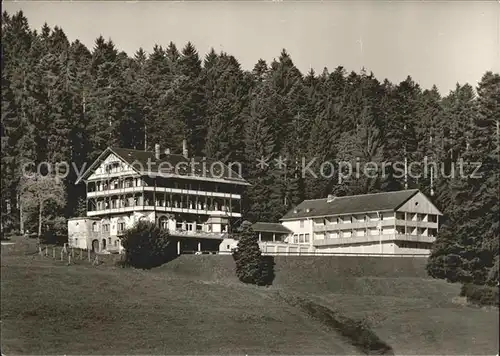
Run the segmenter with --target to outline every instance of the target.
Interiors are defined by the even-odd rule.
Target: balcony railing
[[[156,187],[150,186],[139,186],[135,187],[128,187],[108,189],[87,192],[87,197],[107,196],[114,195],[120,195],[134,193],[141,193],[144,191],[151,192],[155,192],[159,194],[170,193],[170,194],[193,195],[205,197],[231,198],[237,200],[241,199],[241,195],[237,194],[221,192],[216,192],[200,190],[181,189],[175,188]]]
[[[374,221],[361,222],[329,224],[324,225],[314,224],[313,229],[314,232],[323,232],[343,230],[361,229],[372,228],[384,227],[403,226],[425,228],[431,228],[438,229],[438,223],[434,222],[418,221],[395,219],[397,220],[392,219],[388,220]]]
[[[430,236],[417,235],[399,234],[386,234],[382,235],[377,235],[359,236],[339,238],[329,238],[321,240],[313,240],[313,246],[345,245],[349,245],[354,244],[376,242],[399,241],[421,242],[430,243],[435,242],[436,237]]]
[[[225,232],[209,232],[203,231],[185,230],[177,229],[175,230],[170,230],[169,233],[170,235],[178,237],[190,237],[195,238],[216,239],[223,239],[227,237],[229,233]]]
[[[438,227],[438,223],[436,222],[421,221],[413,220],[405,220],[397,219],[396,221],[396,225],[399,226],[417,227],[422,228],[432,228],[437,229]]]
[[[314,224],[313,227],[314,232],[321,232],[342,230],[346,230],[366,228],[375,228],[379,226],[394,226],[395,221],[396,220],[393,219],[389,220],[374,221],[370,221],[362,222],[364,221],[354,222],[350,223],[350,222],[343,223],[329,224],[324,225]]]
[[[91,216],[122,213],[137,211],[156,211],[161,212],[184,213],[200,215],[236,217],[241,217],[241,213],[233,211],[234,212],[230,212],[226,210],[209,210],[203,209],[181,208],[167,207],[148,205],[135,205],[137,206],[122,207],[102,209],[94,210],[90,210],[87,212],[87,216]]]

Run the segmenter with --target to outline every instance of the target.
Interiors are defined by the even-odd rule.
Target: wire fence
[[[43,258],[49,258],[53,260],[63,262],[68,265],[77,264],[90,264],[96,266],[103,264],[115,263],[121,260],[123,255],[110,253],[106,254],[101,253],[97,253],[89,249],[82,249],[69,247],[67,243],[62,246],[50,245],[38,245],[38,251],[33,255],[37,255]]]

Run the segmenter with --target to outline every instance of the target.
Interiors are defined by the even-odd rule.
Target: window
[[[110,244],[111,246],[112,241],[111,243],[111,239],[109,236],[108,240],[108,244]]]
[[[168,228],[168,219],[164,216],[160,218],[159,223],[161,229],[167,230]]]
[[[309,241],[309,236],[311,236],[307,233],[306,235],[305,233],[305,238],[304,242],[308,243]]]
[[[98,232],[98,227],[97,222],[94,222],[92,225],[92,231],[94,232]]]
[[[78,238],[75,238],[74,241],[75,246],[78,246]]]
[[[304,228],[304,220],[300,220],[300,228]]]
[[[114,242],[114,246],[117,247],[118,247],[118,240],[115,240]]]
[[[117,226],[118,232],[121,232],[125,230],[125,222],[118,222]]]
[[[384,217],[383,213],[380,213],[380,220],[382,221]]]
[[[304,234],[300,234],[299,237],[299,243],[303,243],[304,241]]]
[[[299,235],[295,234],[293,236],[293,243],[298,243],[298,236]]]
[[[109,232],[109,224],[105,223],[107,224],[103,224],[103,231],[105,232]]]

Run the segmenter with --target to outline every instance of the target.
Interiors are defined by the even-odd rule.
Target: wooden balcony
[[[227,237],[229,233],[225,232],[212,232],[200,231],[196,231],[182,230],[179,229],[175,230],[170,230],[168,231],[171,236],[180,237],[194,238],[207,239],[212,239],[221,240]]]
[[[103,215],[124,213],[138,211],[153,211],[162,212],[183,213],[199,215],[219,216],[224,217],[241,217],[241,213],[236,212],[232,212],[217,210],[194,209],[188,208],[181,208],[167,207],[148,205],[139,205],[135,206],[127,207],[112,208],[97,210],[88,211],[86,216],[96,216]]]
[[[131,187],[93,191],[87,192],[87,196],[88,198],[109,196],[129,194],[147,192],[155,192],[158,194],[163,194],[165,193],[170,194],[191,195],[195,195],[204,197],[223,198],[228,198],[237,200],[241,199],[241,195],[237,194],[218,192],[205,191],[199,190],[194,190],[171,188],[158,187],[148,186],[140,186],[136,187]]]
[[[323,232],[343,230],[361,229],[383,227],[394,226],[395,222],[394,218],[389,220],[376,221],[356,222],[352,222],[332,224],[321,225],[313,224],[313,232]]]
[[[396,221],[396,225],[399,226],[417,227],[420,228],[429,228],[438,229],[438,223],[436,222],[421,221],[413,220],[405,220],[397,219]]]

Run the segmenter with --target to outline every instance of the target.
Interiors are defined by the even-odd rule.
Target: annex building
[[[325,253],[396,254],[429,254],[439,228],[439,217],[443,215],[430,200],[418,189],[340,197],[331,196],[322,199],[306,200],[284,215],[281,221],[282,225],[292,232],[285,240],[287,243],[308,246],[308,251],[317,254]]]

